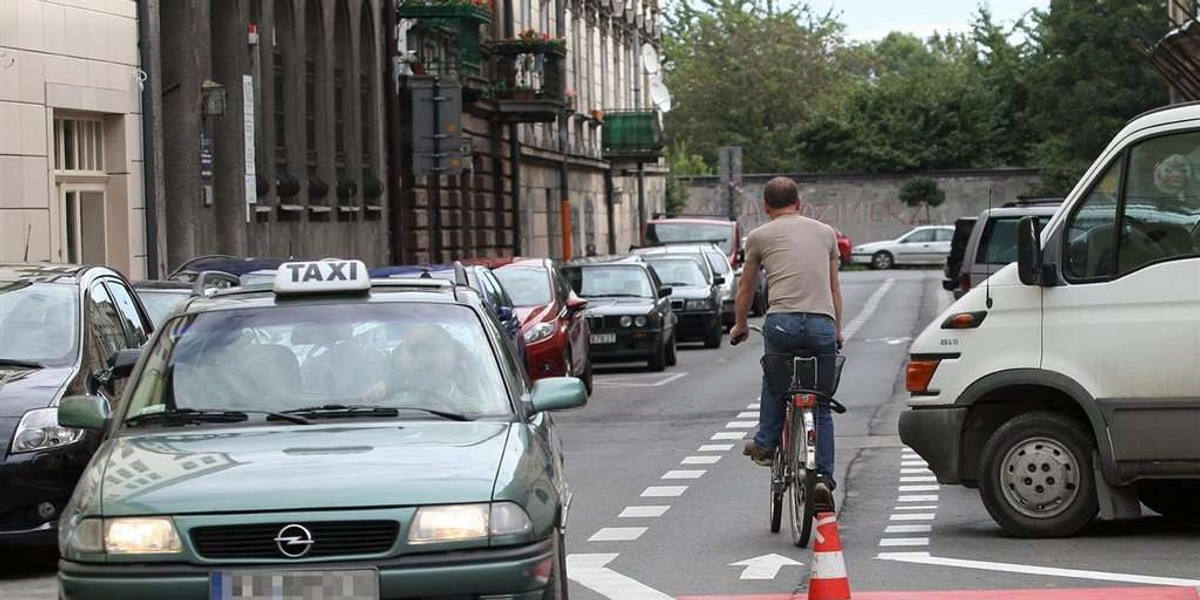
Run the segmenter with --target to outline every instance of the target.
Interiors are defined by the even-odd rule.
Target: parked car
[[[1019,201],[1006,204],[1001,207],[983,211],[977,219],[965,248],[963,261],[959,271],[957,297],[981,283],[1005,265],[1017,261],[1016,231],[1019,221],[1026,216],[1034,216],[1039,229],[1045,226],[1061,205],[1062,198]]]
[[[842,267],[851,264],[853,249],[853,243],[851,239],[838,229],[834,227],[840,259],[840,263]]]
[[[513,300],[522,324],[522,335],[527,346],[526,362],[530,376],[535,380],[548,377],[576,376],[583,380],[590,394],[593,386],[592,360],[589,343],[590,327],[582,312],[589,303],[576,295],[553,262],[548,259],[519,259],[492,271]]]
[[[956,299],[966,292],[961,281],[961,272],[966,252],[966,248],[978,217],[963,217],[956,220],[954,233],[951,243],[951,248],[943,268],[943,289],[953,292]]]
[[[727,256],[714,244],[673,244],[662,246],[637,249],[633,253],[646,257],[656,255],[691,256],[708,263],[708,267],[711,271],[711,277],[721,277],[723,280],[720,286],[721,314],[724,326],[731,327],[734,319],[735,305],[737,286],[737,276]]]
[[[526,360],[527,344],[522,331],[522,323],[514,302],[490,268],[478,265],[462,266],[466,279],[467,285],[478,292],[491,313],[498,319],[521,360]],[[429,277],[453,282],[457,280],[456,266],[452,264],[442,265],[405,265],[381,267],[370,269],[370,276],[374,278],[414,278]]]
[[[41,264],[0,264],[0,443],[4,444],[0,462],[0,546],[19,544],[54,545],[59,518],[100,439],[99,433],[61,426],[56,419],[56,407],[65,395],[90,394],[108,406],[116,406],[124,386],[119,374],[131,368],[136,357],[127,352],[142,345],[153,330],[152,321],[127,281],[117,272],[101,267]]]
[[[246,276],[237,277],[218,271],[207,271],[199,274],[192,283],[179,280],[149,280],[132,283],[133,287],[156,328],[160,326],[176,307],[192,295],[203,295],[212,291],[240,285]]]
[[[954,226],[922,226],[914,229],[896,239],[862,244],[852,250],[852,262],[856,264],[867,264],[873,269],[889,269],[895,266],[909,266],[942,265],[950,251],[954,230]]]
[[[591,327],[590,345],[592,358],[597,361],[623,361],[646,360],[651,371],[660,371],[677,363],[676,340],[676,316],[671,307],[671,287],[664,285],[651,267],[638,256],[623,257],[598,257],[574,260],[563,267],[563,274],[573,290],[589,302],[586,315]]]
[[[572,495],[563,469],[562,446],[550,412],[586,405],[585,387],[575,378],[546,379],[530,385],[498,325],[476,293],[440,280],[367,279],[367,267],[357,260],[283,264],[273,285],[242,286],[190,301],[156,334],[127,381],[132,393],[111,412],[100,397],[72,394],[58,408],[56,421],[106,437],[61,519],[59,594],[65,600],[128,598],[212,598],[282,596],[261,590],[335,590],[340,598],[399,598],[418,590],[432,598],[462,594],[465,580],[473,594],[489,597],[567,597],[565,531]],[[334,346],[330,356],[312,356],[308,345]],[[321,597],[321,592],[297,592],[286,597]]]
[[[1200,146],[1200,105],[1180,105],[1137,116],[1114,137],[1039,234],[1036,215],[1023,216],[1016,229],[1017,262],[1004,267],[958,300],[914,341],[906,384],[912,395],[899,423],[900,439],[922,456],[941,483],[977,486],[987,512],[1008,534],[1032,537],[1070,536],[1096,518],[1121,519],[1141,516],[1140,503],[1167,517],[1187,519],[1200,515],[1200,446],[1196,438],[1200,417],[1200,317],[1200,202],[1187,192],[1188,179],[1181,168]]]
[[[167,279],[188,282],[192,282],[201,272],[221,272],[236,276],[240,276],[259,271],[268,271],[272,273],[282,264],[290,260],[283,258],[259,257],[238,257],[227,255],[206,255],[192,258],[186,261],[169,274]]]
[[[739,224],[735,221],[719,217],[705,215],[691,218],[673,217],[664,217],[660,215],[646,223],[642,233],[642,247],[678,244],[712,243],[717,245],[735,267],[742,263],[742,236]]]
[[[672,288],[670,297],[672,309],[676,314],[677,339],[684,342],[702,341],[707,348],[720,348],[724,333],[723,307],[721,300],[721,290],[725,278],[714,274],[703,256],[679,254],[652,253],[641,256],[654,270],[663,284]]]

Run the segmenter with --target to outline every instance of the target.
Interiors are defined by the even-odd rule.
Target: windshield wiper
[[[457,421],[472,421],[471,417],[458,413],[420,407],[407,406],[393,407],[377,405],[355,405],[330,404],[285,411],[287,415],[303,415],[309,418],[342,418],[365,417],[397,417],[400,410],[420,411],[446,419]]]
[[[251,414],[265,415],[268,420],[276,419],[283,420],[298,424],[312,424],[309,420],[301,416],[265,411],[245,411],[222,409],[209,409],[181,408],[175,410],[137,415],[126,419],[125,424],[133,426],[145,424],[169,422],[200,422],[231,423],[246,422]]]
[[[45,368],[46,365],[38,361],[30,360],[4,358],[0,358],[0,366],[9,366],[36,369],[40,369]]]

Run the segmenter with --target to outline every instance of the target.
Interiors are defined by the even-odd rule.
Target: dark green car
[[[97,397],[71,397],[60,403],[61,425],[105,430],[105,437],[60,521],[60,590],[65,599],[162,598],[208,600],[309,597],[340,599],[490,596],[517,599],[566,597],[564,526],[571,497],[563,476],[560,444],[547,411],[583,406],[587,397],[580,380],[556,377],[531,384],[498,324],[471,289],[436,280],[368,281],[365,265],[354,260],[283,264],[273,285],[237,288],[190,300],[156,334],[133,370],[125,394],[115,411]]]

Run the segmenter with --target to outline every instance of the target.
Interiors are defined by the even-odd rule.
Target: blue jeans
[[[833,319],[824,315],[801,313],[768,314],[763,327],[765,353],[787,353],[807,350],[819,357],[818,387],[828,391],[827,385],[832,383],[834,362],[831,358],[837,354],[836,325]],[[772,378],[773,385],[769,386],[767,377],[764,373],[760,401],[760,413],[759,428],[754,440],[760,448],[773,449],[779,444],[784,424],[786,384],[790,377],[790,372],[784,380],[777,377]],[[834,463],[834,429],[830,406],[826,403],[819,403],[815,413],[818,438],[816,458],[818,472],[826,477],[831,483]]]

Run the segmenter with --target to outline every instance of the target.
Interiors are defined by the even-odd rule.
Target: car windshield
[[[562,270],[565,276],[576,293],[580,296],[586,298],[613,297],[628,297],[651,298],[655,296],[646,273],[642,268],[632,265],[611,265],[607,266],[575,267]]]
[[[79,325],[79,304],[78,291],[74,285],[43,283],[31,283],[24,281],[0,281],[0,367],[3,361],[20,362],[50,366],[63,366],[71,364],[78,353]]]
[[[176,292],[145,290],[137,290],[138,296],[156,327],[159,327],[176,307],[190,296],[187,292]]]
[[[664,284],[674,286],[703,286],[707,285],[706,277],[700,266],[695,260],[688,258],[646,258],[647,262],[653,267]]]
[[[714,251],[706,251],[705,254],[714,273],[718,275],[726,275],[731,271],[731,267],[726,256]]]
[[[551,292],[549,280],[547,274],[544,270],[524,267],[507,267],[493,271],[497,278],[511,297],[515,305],[519,307],[539,306],[551,303]]]
[[[512,410],[495,355],[480,321],[468,307],[414,303],[362,304],[304,305],[211,312],[179,316],[167,322],[150,355],[131,398],[126,420],[142,415],[185,409],[282,412],[327,405],[360,405],[437,410],[478,417],[509,416]]]
[[[733,249],[734,227],[730,224],[715,223],[711,224],[680,222],[658,222],[647,224],[647,230],[646,243],[651,246],[658,245],[686,243],[715,243],[724,252],[728,255]]]

